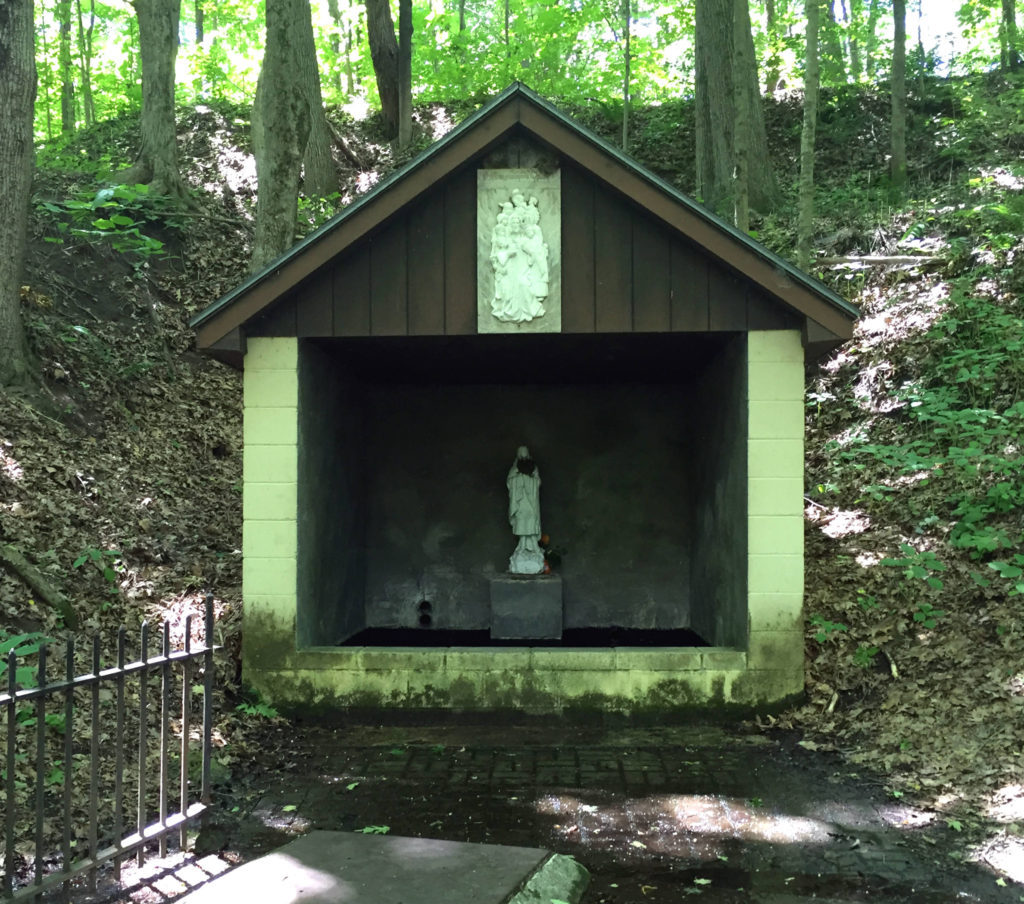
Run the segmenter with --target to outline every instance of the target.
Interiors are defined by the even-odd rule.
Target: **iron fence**
[[[65,640],[63,677],[50,681],[50,644],[39,647],[33,686],[20,688],[18,679],[19,657],[13,649],[7,657],[6,692],[0,695],[0,708],[6,712],[4,851],[0,901],[30,900],[87,872],[90,889],[96,889],[97,868],[110,860],[119,879],[122,859],[133,853],[142,866],[147,843],[158,843],[160,856],[166,856],[168,837],[178,833],[181,849],[186,849],[188,824],[207,810],[210,802],[213,676],[213,597],[206,596],[203,645],[192,644],[192,615],[185,620],[183,649],[171,650],[169,624],[163,624],[159,653],[151,656],[150,625],[142,624],[139,659],[126,663],[126,627],[119,628],[116,645],[116,665],[103,668],[99,638],[92,638],[90,671],[76,675],[74,637]],[[31,856],[27,858],[27,881],[16,887],[19,833],[31,825]],[[202,669],[202,722],[198,747],[192,747],[194,676]],[[76,773],[85,773],[85,820],[76,833],[74,825],[83,805],[73,806]],[[199,751],[199,799],[192,801],[190,771],[192,751]],[[60,832],[59,853],[52,846],[47,815],[56,812]],[[125,700],[127,682],[138,682],[138,702]],[[29,767],[27,782],[18,778],[17,765],[34,762],[34,777]],[[52,766],[55,742],[62,751],[61,769]],[[170,771],[177,755],[177,787],[172,790]],[[112,764],[112,777],[100,776],[101,762]],[[176,717],[179,742],[172,742],[172,710]],[[28,751],[19,751],[19,739],[27,740]],[[156,766],[155,786],[149,770]],[[76,731],[76,718],[84,731]]]

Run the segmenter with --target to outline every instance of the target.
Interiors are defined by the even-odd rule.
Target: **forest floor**
[[[806,528],[807,693],[805,703],[746,726],[774,738],[801,738],[800,757],[816,753],[894,804],[932,814],[928,831],[937,849],[990,864],[1010,879],[1024,880],[1024,621],[1021,617],[1024,399],[1024,243],[1024,86],[981,76],[961,82],[931,81],[911,102],[911,182],[899,201],[884,183],[887,98],[852,89],[823,95],[819,149],[818,274],[863,310],[855,338],[808,374]],[[111,638],[118,624],[169,620],[174,643],[208,587],[216,593],[220,658],[217,739],[221,794],[234,794],[244,775],[263,769],[274,723],[263,724],[240,683],[241,383],[238,373],[196,354],[188,319],[244,278],[256,194],[245,110],[213,104],[182,112],[179,123],[183,166],[195,206],[182,212],[129,187],[113,188],[104,179],[132,157],[136,131],[130,119],[103,123],[39,155],[23,310],[43,384],[34,399],[0,394],[0,542],[14,546],[75,606],[83,631]],[[686,105],[667,105],[635,113],[633,154],[684,191],[692,191],[692,137]],[[339,197],[300,205],[306,231],[402,163],[375,137],[374,125],[336,116],[350,155],[339,159]],[[757,222],[759,239],[784,255],[794,247],[793,195],[800,117],[797,98],[768,103],[769,139],[786,200],[779,212]],[[65,624],[11,572],[0,570],[0,640],[31,631],[59,638]],[[437,105],[418,111],[423,144],[445,132],[460,116]],[[571,111],[608,137],[616,131],[598,110]],[[916,260],[889,265],[871,259],[894,255]]]

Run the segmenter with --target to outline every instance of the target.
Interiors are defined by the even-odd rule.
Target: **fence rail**
[[[6,713],[4,856],[0,901],[33,900],[46,890],[69,883],[74,877],[88,872],[90,889],[96,889],[97,867],[112,860],[118,879],[122,859],[133,853],[141,866],[148,842],[158,842],[160,856],[166,856],[168,836],[177,833],[182,850],[187,846],[187,824],[208,810],[210,798],[213,676],[213,597],[205,597],[203,644],[192,645],[192,615],[185,618],[184,649],[171,651],[169,624],[163,624],[159,655],[150,656],[151,634],[148,623],[142,624],[139,660],[126,662],[126,628],[122,626],[117,634],[116,665],[102,668],[100,639],[92,639],[90,671],[76,675],[74,637],[65,640],[63,679],[48,681],[50,645],[39,647],[34,687],[18,688],[19,655],[12,649],[6,660],[7,691],[0,695],[0,709]],[[193,678],[198,663],[202,670],[202,713],[199,800],[190,800],[190,772]],[[18,827],[33,821],[19,818],[18,792],[34,806],[33,849],[29,883],[16,889]],[[82,856],[73,828],[74,763],[88,757],[86,852]],[[47,805],[53,784],[59,784],[60,866],[46,873]],[[34,735],[34,787],[18,782],[16,765],[30,755],[18,751],[18,738]],[[54,732],[47,727],[54,721],[62,727],[62,769],[46,770]],[[125,777],[126,765],[134,759],[134,832],[127,833],[126,794],[133,786]],[[150,800],[148,762],[152,760],[152,736],[158,735],[155,809]],[[102,749],[103,718],[112,698],[114,714],[110,735],[114,750]],[[113,788],[100,780],[100,760],[113,754]],[[136,756],[126,754],[129,715],[137,724]],[[126,681],[138,681],[138,703],[129,709],[126,700]],[[172,709],[180,715],[180,743],[171,744]],[[179,759],[176,794],[169,787],[174,747]],[[76,712],[88,722],[86,741],[75,733]],[[100,807],[101,784],[112,793],[112,807]],[[101,839],[101,811],[109,817]],[[175,695],[175,675],[180,672],[180,694]],[[76,702],[76,692],[89,698],[83,706]],[[156,700],[150,704],[150,684],[154,685]],[[104,697],[104,685],[114,689]],[[52,700],[62,705],[55,713]]]

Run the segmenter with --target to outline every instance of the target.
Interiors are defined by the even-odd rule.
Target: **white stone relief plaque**
[[[477,218],[478,231],[477,246],[478,333],[536,333],[561,331],[561,295],[560,172],[545,174],[533,169],[478,169]]]

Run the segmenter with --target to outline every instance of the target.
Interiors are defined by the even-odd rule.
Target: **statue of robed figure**
[[[544,567],[544,555],[539,545],[541,533],[539,491],[541,482],[539,471],[526,446],[519,446],[515,459],[508,473],[507,482],[509,497],[508,517],[514,534],[518,537],[518,545],[510,558],[509,569],[512,574],[541,574]]]

